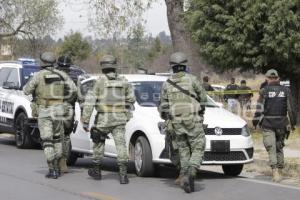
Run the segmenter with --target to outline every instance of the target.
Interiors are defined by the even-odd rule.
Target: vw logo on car
[[[215,133],[215,135],[220,136],[224,133],[223,132],[222,128],[218,127],[216,127],[214,131]]]

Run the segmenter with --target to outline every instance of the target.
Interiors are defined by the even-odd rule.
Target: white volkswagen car
[[[160,92],[163,83],[168,77],[151,75],[124,75],[134,87],[136,98],[135,109],[133,113],[133,117],[126,126],[126,132],[125,137],[130,159],[134,161],[137,175],[142,176],[151,176],[154,171],[155,164],[171,164],[168,153],[165,149],[165,135],[161,134],[158,127],[158,123],[162,121],[157,110]],[[206,146],[203,164],[210,165],[222,165],[224,173],[228,175],[239,175],[243,169],[243,165],[253,161],[253,142],[249,130],[245,121],[239,117],[218,106],[210,97],[204,118],[204,123],[208,125],[206,132]],[[79,123],[75,133],[71,135],[72,151],[68,160],[69,164],[75,164],[77,158],[86,155],[91,155],[93,152],[92,148],[93,144],[90,138],[90,134],[85,132],[80,121],[81,112],[79,104],[76,104],[76,119]],[[116,150],[113,138],[110,134],[106,141],[105,146],[105,156],[110,157],[116,157]],[[92,77],[81,82],[80,91],[84,97],[88,90],[92,88],[97,77]],[[95,111],[94,112],[89,125],[92,126],[94,121]]]

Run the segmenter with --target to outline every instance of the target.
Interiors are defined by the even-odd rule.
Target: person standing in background
[[[239,96],[238,94],[226,94],[224,95],[224,99],[228,104],[228,110],[236,114],[238,114],[238,102],[239,104],[238,100]],[[236,84],[235,83],[235,78],[231,78],[231,83],[227,85],[225,91],[232,91],[239,90],[239,86]]]

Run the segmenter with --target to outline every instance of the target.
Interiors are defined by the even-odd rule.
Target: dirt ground
[[[281,183],[290,185],[299,186],[300,188],[300,128],[298,127],[296,131],[291,134],[289,139],[285,141],[285,145],[284,149],[285,155],[285,167],[283,171],[284,177],[283,181]],[[254,149],[255,147],[254,156],[254,162],[245,166],[245,171],[252,174],[254,176],[271,176],[271,170],[268,164],[268,156],[266,151],[263,145],[262,138],[261,130],[252,130],[252,134],[254,142]]]

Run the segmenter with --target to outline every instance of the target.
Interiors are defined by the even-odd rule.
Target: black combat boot
[[[190,167],[187,172],[184,173],[184,175],[181,180],[181,186],[187,194],[188,193],[194,192],[194,177],[196,176],[197,170],[196,168],[192,167]]]
[[[197,175],[197,170],[198,172],[197,168],[193,167],[190,167],[189,170],[189,179],[191,190],[191,192],[194,192],[195,191],[194,186],[194,182],[195,178]]]
[[[47,173],[45,176],[46,178],[57,179],[58,177],[58,176],[57,172],[53,169],[49,169],[48,175]]]
[[[120,184],[128,184],[129,183],[129,179],[128,179],[127,175],[121,175],[120,173],[119,177],[120,175],[119,180],[120,178]]]
[[[101,180],[102,176],[101,175],[101,169],[100,165],[94,165],[92,169],[91,167],[88,171],[88,175],[96,180]]]
[[[61,177],[61,171],[59,167],[58,160],[54,160],[53,164],[55,173],[56,173],[58,177]]]
[[[119,176],[120,184],[128,184],[129,182],[129,180],[127,176],[127,163],[120,163],[119,166]]]
[[[191,193],[192,191],[191,185],[190,183],[191,179],[190,181],[190,175],[189,177],[186,173],[181,179],[181,186],[183,190],[187,193]]]

